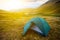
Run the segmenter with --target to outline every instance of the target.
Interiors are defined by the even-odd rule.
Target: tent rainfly
[[[47,36],[50,30],[50,28],[49,24],[46,22],[47,21],[42,18],[36,17],[38,18],[32,18],[29,22],[28,21],[24,27],[23,35],[25,35],[29,29],[31,29],[44,36]],[[32,25],[31,27],[32,23],[34,23],[33,27]]]

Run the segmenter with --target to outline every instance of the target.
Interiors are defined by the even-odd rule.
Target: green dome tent
[[[38,18],[33,18],[28,22],[25,24],[23,34],[24,36],[30,28],[31,29],[42,35],[47,36],[49,31],[50,31],[50,27],[48,23],[46,22],[47,21],[42,18],[40,18],[36,17]],[[31,27],[32,23],[34,23],[34,26]]]

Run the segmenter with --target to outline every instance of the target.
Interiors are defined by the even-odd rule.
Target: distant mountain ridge
[[[51,0],[49,1],[43,5],[38,8],[38,12],[45,13],[60,13],[60,0]]]

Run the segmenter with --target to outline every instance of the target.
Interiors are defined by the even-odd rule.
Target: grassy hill
[[[52,1],[48,1],[48,2],[41,6],[37,9],[39,13],[47,15],[54,15],[52,16],[56,15],[54,16],[60,16],[60,1],[58,0],[50,0]]]

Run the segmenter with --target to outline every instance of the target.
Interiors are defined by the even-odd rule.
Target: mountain
[[[41,6],[37,8],[38,12],[41,13],[48,13],[46,14],[51,13],[58,13],[59,15],[60,11],[60,0],[51,0],[47,2]]]
[[[28,8],[20,10],[21,13],[30,14],[35,15],[33,14],[40,15],[53,15],[60,16],[60,0],[51,0],[42,5],[37,8],[33,9],[34,8]],[[18,11],[18,13],[19,13],[19,12]]]

